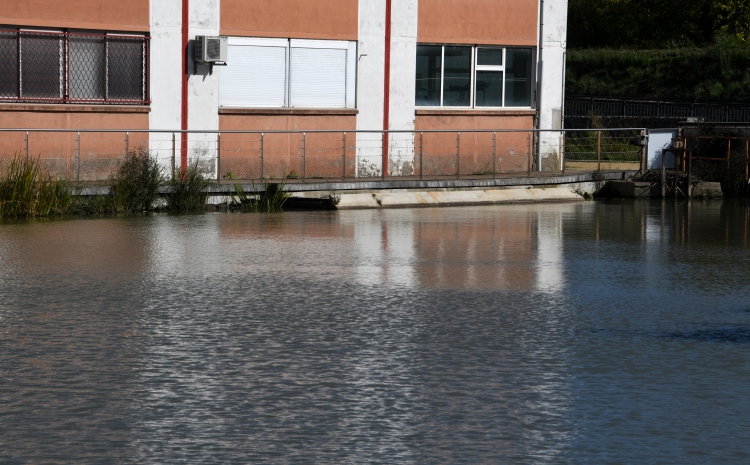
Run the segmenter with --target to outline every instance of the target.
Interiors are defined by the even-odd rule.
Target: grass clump
[[[167,202],[166,206],[167,210],[174,212],[193,212],[204,211],[206,206],[208,194],[207,190],[210,183],[207,177],[207,173],[205,169],[201,167],[197,160],[188,166],[187,170],[183,173],[173,173],[171,178],[168,184],[171,188],[171,194],[166,198]]]
[[[75,199],[71,193],[71,186],[68,181],[54,179],[48,174],[42,172],[39,160],[29,160],[17,153],[9,166],[6,176],[0,180],[0,217],[41,217],[70,214],[75,208]]]
[[[266,213],[281,212],[286,201],[289,197],[289,193],[284,192],[285,181],[279,184],[266,183],[262,191],[257,194],[250,194],[245,192],[239,184],[234,185],[236,196],[232,193],[232,204],[242,212],[251,213]],[[258,191],[253,182],[253,192]]]
[[[127,211],[145,211],[153,209],[158,199],[158,190],[164,179],[163,172],[156,159],[150,156],[149,150],[143,146],[128,153],[125,159],[120,165],[117,170],[110,178],[111,189],[110,193],[111,201],[111,210],[118,212]]]

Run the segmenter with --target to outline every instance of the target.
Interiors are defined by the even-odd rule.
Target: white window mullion
[[[502,84],[503,82],[502,91],[502,105],[503,109],[506,105],[505,104],[505,96],[506,86],[507,74],[505,71],[505,69],[507,65],[507,57],[506,50],[508,50],[504,48],[503,51],[503,72],[502,77],[503,75]]]
[[[284,107],[289,108],[291,105],[291,66],[291,39],[287,41],[287,46],[285,52],[286,65],[285,80],[285,98]]]
[[[440,98],[440,107],[444,107],[444,82],[445,78],[444,74],[445,70],[445,46],[441,46],[441,75]]]
[[[472,47],[472,56],[471,75],[470,80],[471,78],[470,89],[470,107],[475,109],[475,95],[476,75],[476,71],[477,47]]]

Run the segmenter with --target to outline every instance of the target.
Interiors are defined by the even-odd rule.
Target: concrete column
[[[182,58],[181,46],[181,0],[160,0],[150,2],[150,32],[152,37],[150,47],[150,79],[151,109],[149,116],[149,129],[180,130],[181,100]],[[162,134],[151,134],[149,143],[152,154],[158,157],[163,166],[167,166],[171,159],[171,133],[166,132]]]
[[[540,50],[540,68],[538,104],[539,118],[539,129],[562,129],[562,124],[564,101],[564,76],[567,33],[567,22],[568,0],[541,0]],[[561,133],[545,133],[540,137],[539,160],[540,165],[543,171],[555,171],[560,169]]]
[[[385,40],[385,0],[359,0],[359,11],[357,83],[357,106],[359,113],[357,119],[357,130],[379,131],[383,129],[384,86]],[[381,163],[381,137],[379,133],[359,133],[357,137],[357,176],[362,177],[379,176]]]
[[[189,109],[188,126],[189,130],[214,131],[219,130],[219,122],[218,111],[219,77],[222,67],[214,66],[212,73],[209,65],[200,65],[196,68],[193,60],[194,40],[196,36],[218,36],[220,28],[220,0],[190,0],[190,11],[189,38],[191,42],[189,64],[190,76],[188,81]],[[211,169],[215,166],[216,154],[216,134],[190,134],[189,139],[189,155],[191,163],[196,158],[202,161],[205,167]]]
[[[390,130],[406,130],[413,131],[415,127],[415,98],[416,54],[418,23],[418,0],[398,0],[393,2],[392,13],[391,59],[390,74],[391,78],[390,87]],[[415,144],[414,134],[394,134],[390,136],[389,165],[389,173],[396,175],[413,175],[414,150]]]

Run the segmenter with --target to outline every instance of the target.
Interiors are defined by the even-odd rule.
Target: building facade
[[[567,0],[150,0],[19,0],[0,10],[0,128],[139,129],[214,131],[249,130],[386,130],[559,129],[562,123]],[[195,36],[228,36],[227,66],[208,66],[192,61]],[[387,144],[391,147],[390,168],[396,171],[414,155],[415,137],[408,134],[391,134]],[[190,148],[212,145],[214,135],[190,134]],[[358,133],[356,143],[364,155],[370,139]],[[151,137],[150,147],[171,144]],[[241,147],[241,137],[223,142]]]

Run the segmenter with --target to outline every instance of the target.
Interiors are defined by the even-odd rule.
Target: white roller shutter
[[[347,49],[337,48],[298,48],[293,46],[291,50],[290,93],[291,106],[305,108],[346,108]]]
[[[219,105],[226,107],[247,107],[280,108],[285,106],[286,82],[286,47],[272,46],[234,45],[230,42],[228,49],[228,66],[221,69],[219,93]]]

